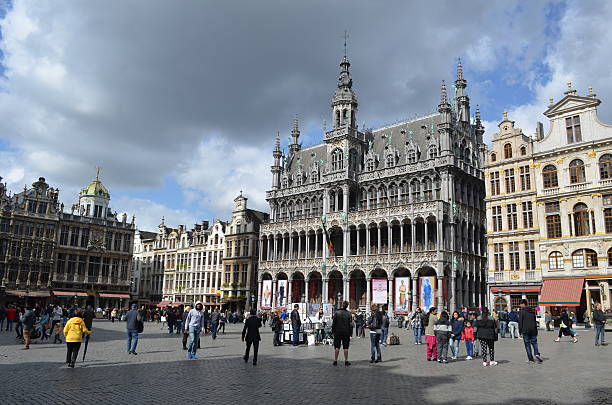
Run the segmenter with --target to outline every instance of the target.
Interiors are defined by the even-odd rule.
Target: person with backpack
[[[24,350],[30,349],[29,348],[31,338],[31,334],[33,330],[36,323],[36,316],[31,306],[27,305],[24,313],[21,318],[21,322],[23,327],[23,337],[25,345]]]
[[[437,321],[437,310],[435,307],[431,307],[427,315],[423,320],[425,321],[423,325],[425,329],[426,349],[426,355],[427,361],[437,361],[437,345],[435,333],[435,324]]]
[[[513,307],[508,315],[508,330],[510,334],[510,338],[517,339],[519,336],[519,315],[515,310]]]
[[[417,308],[411,318],[410,322],[411,328],[412,326],[415,341],[414,345],[418,345],[422,344],[423,326],[424,321],[422,312],[421,308]]]
[[[139,334],[142,330],[142,320],[141,315],[136,304],[132,304],[131,310],[127,312],[126,318],[127,340],[127,349],[129,354],[137,355],[136,349],[137,347]]]
[[[365,322],[364,314],[362,313],[360,309],[358,309],[355,318],[356,337],[359,338],[365,337],[365,330],[364,326]]]
[[[371,304],[371,313],[367,321],[367,326],[370,330],[371,354],[371,358],[370,363],[378,363],[382,361],[381,351],[380,346],[380,342],[382,333],[381,329],[383,324],[383,315],[379,310],[377,304]]]
[[[385,311],[381,311],[383,319],[382,323],[381,332],[381,339],[380,343],[383,347],[387,345],[387,340],[388,332],[390,324],[390,320],[387,313]]]
[[[439,319],[435,322],[434,331],[435,336],[436,340],[437,350],[437,361],[444,364],[448,363],[447,358],[449,342],[449,339],[451,335],[451,324],[448,318],[448,314],[446,311],[442,311]]]
[[[273,332],[273,346],[280,346],[282,345],[281,338],[283,331],[283,322],[277,312],[274,312],[272,316],[271,327],[271,328]]]

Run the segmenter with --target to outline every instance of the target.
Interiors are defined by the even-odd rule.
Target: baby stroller
[[[334,340],[332,334],[332,329],[330,325],[326,323],[324,325],[323,332],[323,336],[324,334],[322,341],[324,345],[332,345],[334,344]]]

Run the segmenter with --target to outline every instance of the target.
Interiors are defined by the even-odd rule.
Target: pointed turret
[[[340,65],[340,74],[338,79],[337,88],[331,102],[333,117],[333,129],[349,126],[351,128],[355,128],[356,124],[357,98],[352,89],[352,84],[353,84],[349,69],[350,67],[350,63],[346,55],[342,59]]]
[[[469,123],[470,112],[469,103],[469,99],[466,93],[467,82],[464,78],[462,64],[459,58],[457,66],[457,77],[455,82],[456,94],[456,98],[455,102],[457,107],[458,119],[461,122]]]
[[[280,146],[280,137],[278,134],[275,140],[275,148],[273,152],[274,163],[271,167],[271,171],[273,175],[272,189],[276,189],[280,188],[280,182],[281,162],[282,152]]]
[[[475,130],[477,142],[482,143],[483,141],[483,137],[485,130],[484,131],[484,126],[482,124],[480,110],[478,105],[476,106],[475,123]]]
[[[440,95],[440,103],[438,106],[438,110],[442,115],[442,123],[446,123],[451,124],[451,107],[448,102],[448,98],[446,85],[444,80],[442,80]]]
[[[294,154],[300,150],[300,146],[298,142],[299,140],[300,133],[299,126],[299,121],[297,113],[294,117],[293,122],[293,127],[291,133],[292,143],[293,144],[289,145],[289,150],[291,154]]]
[[[447,89],[444,79],[441,84],[440,97],[440,103],[438,106],[438,111],[441,115],[441,119],[437,126],[438,130],[438,135],[440,139],[441,153],[442,155],[451,153],[450,144],[451,146],[450,136],[452,124],[452,116],[451,107],[448,101]]]

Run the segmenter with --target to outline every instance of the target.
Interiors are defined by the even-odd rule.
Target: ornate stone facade
[[[341,60],[338,85],[331,102],[333,128],[323,133],[323,144],[303,149],[299,143],[299,125],[295,118],[288,153],[282,153],[278,137],[273,154],[272,189],[266,193],[272,212],[270,222],[262,225],[260,234],[259,305],[263,309],[279,307],[279,285],[287,283],[288,302],[312,302],[333,303],[340,299],[347,299],[353,307],[368,306],[373,302],[384,305],[388,311],[403,312],[424,304],[418,299],[422,277],[432,277],[436,294],[432,302],[439,307],[480,306],[486,294],[484,271],[484,187],[482,167],[483,130],[477,110],[473,125],[470,121],[469,102],[461,63],[457,66],[456,93],[451,107],[443,82],[438,113],[372,130],[358,129],[356,125],[357,98],[353,91],[347,56]],[[407,292],[401,296],[409,304],[398,310],[395,300],[397,277],[408,277]],[[268,299],[271,282],[273,300]],[[387,291],[380,291],[382,283]]]

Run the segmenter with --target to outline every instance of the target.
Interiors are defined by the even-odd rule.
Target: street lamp
[[[341,292],[338,292],[337,296],[336,307],[338,309],[340,309],[341,308],[342,294]]]

